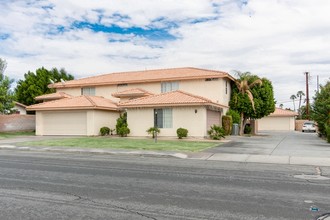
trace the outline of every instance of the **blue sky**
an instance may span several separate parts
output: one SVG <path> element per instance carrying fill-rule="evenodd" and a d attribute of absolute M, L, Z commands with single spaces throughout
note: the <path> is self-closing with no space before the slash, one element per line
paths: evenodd
<path fill-rule="evenodd" d="M 289 97 L 299 91 L 305 89 L 305 80 L 303 72 L 307 71 L 311 72 L 310 91 L 316 90 L 316 76 L 318 75 L 322 84 L 330 77 L 330 25 L 329 21 L 330 1 L 326 0 L 205 0 L 141 0 L 137 1 L 125 0 L 16 0 L 0 0 L 0 57 L 9 63 L 5 73 L 16 80 L 23 78 L 26 72 L 35 70 L 41 66 L 63 68 L 78 78 L 112 72 L 189 66 L 226 71 L 230 73 L 234 70 L 249 71 L 272 80 L 274 88 L 276 100 L 288 107 L 292 107 Z"/>

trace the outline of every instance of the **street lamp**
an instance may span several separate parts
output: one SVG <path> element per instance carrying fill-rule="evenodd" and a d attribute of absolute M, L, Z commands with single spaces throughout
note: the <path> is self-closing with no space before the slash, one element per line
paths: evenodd
<path fill-rule="evenodd" d="M 154 131 L 155 135 L 154 133 L 155 140 L 155 143 L 157 143 L 157 111 L 155 111 L 155 127 Z"/>

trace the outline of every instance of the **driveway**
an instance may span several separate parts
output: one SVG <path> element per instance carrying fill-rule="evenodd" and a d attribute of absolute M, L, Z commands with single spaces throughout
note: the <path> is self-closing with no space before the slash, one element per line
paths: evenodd
<path fill-rule="evenodd" d="M 282 156 L 321 157 L 330 158 L 330 144 L 324 140 L 319 138 L 316 133 L 306 133 L 295 131 L 290 132 L 265 132 L 261 133 L 257 136 L 248 137 L 232 136 L 226 138 L 232 141 L 214 148 L 208 149 L 203 152 L 216 153 L 241 154 L 263 155 Z"/>

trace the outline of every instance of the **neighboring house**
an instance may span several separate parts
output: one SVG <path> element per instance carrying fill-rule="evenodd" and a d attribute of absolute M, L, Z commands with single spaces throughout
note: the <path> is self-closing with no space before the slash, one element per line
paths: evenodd
<path fill-rule="evenodd" d="M 14 106 L 12 110 L 13 110 L 17 113 L 16 114 L 26 115 L 26 110 L 27 106 L 21 103 L 14 101 Z"/>
<path fill-rule="evenodd" d="M 275 111 L 268 116 L 265 117 L 257 120 L 257 127 L 259 131 L 294 131 L 295 129 L 295 118 L 298 114 L 295 112 L 290 110 L 286 110 L 279 108 L 275 108 Z"/>
<path fill-rule="evenodd" d="M 113 129 L 116 123 L 114 119 L 119 117 L 120 112 L 127 111 L 128 123 L 132 136 L 146 136 L 147 129 L 157 124 L 161 131 L 160 136 L 176 136 L 176 129 L 180 127 L 188 129 L 190 136 L 203 137 L 207 135 L 207 131 L 212 124 L 221 124 L 220 117 L 227 111 L 230 98 L 232 81 L 235 79 L 227 73 L 223 72 L 194 68 L 175 68 L 171 69 L 150 70 L 107 74 L 48 85 L 51 88 L 55 88 L 57 93 L 40 96 L 36 99 L 47 101 L 36 105 L 29 106 L 28 110 L 36 110 L 37 119 L 36 135 L 55 135 L 59 134 L 76 135 L 98 135 L 99 130 L 103 125 Z M 107 101 L 112 104 L 106 108 L 100 109 L 100 104 L 93 99 Z M 87 99 L 90 104 L 82 106 L 78 102 Z M 96 123 L 93 117 L 102 118 L 102 123 Z M 90 113 L 91 107 L 95 113 Z"/>

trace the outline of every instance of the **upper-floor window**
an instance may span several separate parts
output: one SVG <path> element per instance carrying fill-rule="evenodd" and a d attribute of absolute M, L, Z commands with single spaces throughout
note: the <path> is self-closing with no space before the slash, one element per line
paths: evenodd
<path fill-rule="evenodd" d="M 218 81 L 220 79 L 218 78 L 206 78 L 205 81 Z"/>
<path fill-rule="evenodd" d="M 173 127 L 173 123 L 172 110 L 171 108 L 165 108 L 163 109 L 154 109 L 154 126 L 160 128 L 171 128 Z"/>
<path fill-rule="evenodd" d="M 81 94 L 84 95 L 88 95 L 95 96 L 95 87 L 85 87 L 81 89 Z"/>
<path fill-rule="evenodd" d="M 179 82 L 162 82 L 161 85 L 161 91 L 162 93 L 174 91 L 179 89 Z"/>
<path fill-rule="evenodd" d="M 225 84 L 225 92 L 227 95 L 228 91 L 228 81 L 226 79 Z"/>

